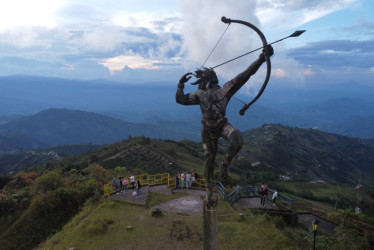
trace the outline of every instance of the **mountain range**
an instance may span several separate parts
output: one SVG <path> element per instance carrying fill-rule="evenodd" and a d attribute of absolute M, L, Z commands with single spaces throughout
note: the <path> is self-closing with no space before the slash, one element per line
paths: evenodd
<path fill-rule="evenodd" d="M 121 83 L 102 80 L 83 81 L 66 79 L 16 75 L 0 77 L 0 125 L 19 120 L 21 116 L 31 116 L 48 109 L 54 109 L 77 110 L 91 112 L 119 119 L 129 124 L 140 124 L 139 127 L 145 126 L 147 136 L 153 136 L 157 132 L 158 138 L 164 135 L 169 137 L 163 138 L 200 140 L 199 131 L 201 115 L 198 106 L 183 106 L 176 104 L 175 99 L 176 83 L 161 83 L 157 82 L 142 84 Z M 369 85 L 364 85 L 353 82 L 348 82 L 337 85 L 327 84 L 317 84 L 305 86 L 274 86 L 270 84 L 262 96 L 247 112 L 244 117 L 237 114 L 244 102 L 252 99 L 248 96 L 238 92 L 228 106 L 227 115 L 231 123 L 242 131 L 259 127 L 266 123 L 276 123 L 303 128 L 317 128 L 324 131 L 352 137 L 367 138 L 374 138 L 374 104 L 373 100 L 374 88 Z M 192 86 L 186 86 L 186 92 L 196 91 Z M 129 134 L 123 133 L 118 135 L 121 139 Z M 93 143 L 100 140 L 93 135 Z M 180 137 L 171 134 L 185 134 Z M 103 142 L 112 140 L 99 139 Z M 155 129 L 160 131 L 154 132 L 149 132 Z"/>
<path fill-rule="evenodd" d="M 230 170 L 233 174 L 240 177 L 240 182 L 248 184 L 258 183 L 262 181 L 276 181 L 282 179 L 296 181 L 307 181 L 318 180 L 352 185 L 360 181 L 364 184 L 370 183 L 374 172 L 374 139 L 361 139 L 342 136 L 313 129 L 304 129 L 289 127 L 277 124 L 265 124 L 259 128 L 248 130 L 243 133 L 244 139 L 244 145 L 232 163 Z M 82 169 L 92 162 L 97 162 L 107 169 L 113 169 L 118 166 L 124 166 L 130 171 L 138 170 L 149 173 L 156 173 L 166 171 L 171 173 L 175 171 L 188 170 L 195 168 L 202 174 L 203 149 L 201 143 L 185 140 L 177 141 L 171 140 L 151 139 L 147 137 L 131 137 L 113 144 L 102 145 L 73 145 L 61 147 L 48 148 L 41 150 L 25 150 L 16 154 L 11 154 L 0 156 L 0 172 L 18 171 L 39 165 L 48 164 L 52 169 L 54 163 L 57 167 L 63 164 L 76 168 Z M 227 142 L 220 139 L 217 161 L 219 163 L 227 149 Z M 81 155 L 74 156 L 73 160 L 64 160 L 66 156 L 84 152 L 84 150 L 91 150 Z"/>
<path fill-rule="evenodd" d="M 190 136 L 185 133 L 179 133 L 172 128 L 179 125 L 177 122 L 165 125 L 159 124 L 152 124 L 130 123 L 114 118 L 103 115 L 90 112 L 62 109 L 49 109 L 33 115 L 23 117 L 17 120 L 0 125 L 0 134 L 9 142 L 9 148 L 12 149 L 17 146 L 25 149 L 34 147 L 79 144 L 91 143 L 98 144 L 105 144 L 117 142 L 132 136 L 138 136 L 142 135 L 154 138 L 159 138 L 180 140 Z M 24 144 L 20 143 L 23 136 Z M 10 143 L 18 141 L 18 144 Z"/>

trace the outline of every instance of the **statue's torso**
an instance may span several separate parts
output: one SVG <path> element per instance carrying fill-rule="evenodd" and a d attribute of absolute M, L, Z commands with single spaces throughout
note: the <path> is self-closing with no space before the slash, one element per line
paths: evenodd
<path fill-rule="evenodd" d="M 227 104 L 227 100 L 224 89 L 220 88 L 217 85 L 217 88 L 205 90 L 198 90 L 197 92 L 200 103 L 200 107 L 202 114 L 202 121 L 206 126 L 213 127 L 217 126 L 225 117 L 226 110 Z"/>

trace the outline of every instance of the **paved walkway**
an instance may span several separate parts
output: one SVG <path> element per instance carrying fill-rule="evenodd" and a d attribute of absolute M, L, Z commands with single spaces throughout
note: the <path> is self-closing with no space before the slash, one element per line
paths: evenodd
<path fill-rule="evenodd" d="M 183 190 L 177 189 L 179 190 L 173 190 L 173 192 L 181 192 L 188 193 L 188 195 L 175 199 L 169 201 L 164 203 L 153 206 L 151 209 L 158 208 L 164 211 L 175 213 L 186 214 L 193 216 L 202 216 L 203 212 L 203 203 L 202 196 L 205 196 L 205 190 L 188 189 L 190 190 L 182 189 Z M 111 195 L 111 199 L 114 199 L 137 204 L 145 205 L 146 203 L 149 192 L 157 192 L 168 195 L 172 195 L 172 190 L 165 185 L 159 185 L 157 186 L 143 186 L 140 190 L 143 196 L 139 197 L 134 196 L 135 189 L 130 189 L 126 192 L 122 191 Z"/>
<path fill-rule="evenodd" d="M 186 214 L 192 216 L 203 216 L 203 198 L 205 195 L 205 190 L 190 189 L 188 190 L 185 189 L 181 190 L 180 189 L 171 191 L 172 190 L 165 185 L 160 185 L 156 186 L 143 186 L 141 189 L 142 197 L 137 197 L 132 194 L 136 189 L 131 189 L 127 192 L 122 191 L 111 195 L 111 198 L 137 204 L 144 205 L 146 204 L 149 192 L 158 192 L 163 194 L 170 195 L 174 192 L 179 192 L 188 193 L 188 195 L 153 206 L 151 209 L 159 208 L 163 211 L 180 214 Z M 271 202 L 269 202 L 263 206 L 260 203 L 260 197 L 253 197 L 251 198 L 240 198 L 234 203 L 244 208 L 266 209 L 265 210 L 271 209 L 273 210 L 279 208 Z M 318 218 L 320 222 L 320 226 L 319 228 L 329 233 L 333 232 L 336 226 L 320 218 Z M 305 224 L 311 230 L 311 223 L 315 216 L 308 214 L 299 215 L 299 222 Z"/>
<path fill-rule="evenodd" d="M 261 204 L 261 198 L 259 197 L 254 197 L 250 198 L 241 198 L 239 199 L 234 203 L 244 208 L 250 208 L 263 209 L 261 208 L 268 209 L 278 209 L 278 206 L 274 205 L 274 203 L 269 200 L 263 207 Z"/>
<path fill-rule="evenodd" d="M 184 190 L 175 190 L 172 192 L 184 192 L 189 194 L 186 196 L 171 200 L 167 202 L 153 206 L 152 209 L 158 208 L 164 211 L 181 214 L 187 214 L 193 216 L 202 216 L 203 214 L 203 198 L 205 195 L 205 190 L 201 190 L 191 189 L 187 190 L 183 189 Z"/>

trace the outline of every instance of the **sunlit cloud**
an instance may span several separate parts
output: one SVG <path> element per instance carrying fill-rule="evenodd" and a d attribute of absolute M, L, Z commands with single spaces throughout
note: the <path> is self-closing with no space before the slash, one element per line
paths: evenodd
<path fill-rule="evenodd" d="M 303 73 L 304 73 L 305 76 L 310 77 L 314 76 L 315 74 L 316 73 L 311 70 L 313 69 L 307 68 L 309 69 L 305 69 Z"/>
<path fill-rule="evenodd" d="M 146 58 L 144 58 L 138 55 L 130 53 L 129 55 L 123 55 L 103 60 L 99 63 L 107 68 L 113 73 L 116 71 L 120 71 L 124 69 L 126 67 L 133 69 L 159 69 L 160 67 L 158 64 L 161 62 L 158 60 L 153 60 Z"/>
<path fill-rule="evenodd" d="M 278 69 L 274 69 L 273 72 L 273 76 L 276 78 L 283 78 L 287 76 L 287 74 L 285 70 L 280 68 L 276 68 Z"/>

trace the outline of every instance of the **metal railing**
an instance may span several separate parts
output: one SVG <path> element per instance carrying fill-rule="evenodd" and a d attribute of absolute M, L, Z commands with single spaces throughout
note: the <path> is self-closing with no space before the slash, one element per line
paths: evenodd
<path fill-rule="evenodd" d="M 191 181 L 191 186 L 190 184 L 189 188 L 194 189 L 205 189 L 206 180 L 203 178 L 199 178 L 194 181 Z M 169 182 L 168 186 L 173 189 L 177 188 L 176 187 L 176 182 L 175 178 L 169 178 Z M 179 189 L 181 186 L 181 182 L 179 182 Z M 184 185 L 184 189 L 186 186 L 186 182 Z"/>
<path fill-rule="evenodd" d="M 158 185 L 165 184 L 169 186 L 170 182 L 169 173 L 160 173 L 162 174 L 148 175 L 148 174 L 133 176 L 135 177 L 135 181 L 136 183 L 138 179 L 139 180 L 141 185 L 143 186 L 148 185 L 150 186 L 154 185 Z M 104 184 L 103 187 L 104 196 L 109 196 L 114 193 L 115 193 L 122 190 L 120 190 L 120 185 L 118 185 L 118 189 L 114 187 L 113 182 L 109 182 L 111 183 Z M 129 180 L 130 180 L 130 177 L 124 177 Z"/>
<path fill-rule="evenodd" d="M 312 214 L 337 225 L 342 223 L 343 221 L 343 214 L 332 210 L 317 204 L 310 202 L 294 202 L 293 205 L 293 210 L 298 213 L 308 213 Z M 374 226 L 368 224 L 349 217 L 347 219 L 355 224 L 360 228 L 362 232 L 365 232 L 372 237 L 374 237 Z"/>
<path fill-rule="evenodd" d="M 156 174 L 152 175 L 146 174 L 134 176 L 135 177 L 135 181 L 136 183 L 138 179 L 139 180 L 141 185 L 143 186 L 148 185 L 150 186 L 155 185 L 162 185 L 162 184 L 166 185 L 171 188 L 175 188 L 176 183 L 175 178 L 170 178 L 170 174 L 168 173 L 162 173 L 160 174 Z M 120 184 L 118 188 L 114 188 L 113 182 L 111 182 L 106 184 L 102 185 L 103 191 L 105 197 L 120 191 Z M 202 178 L 198 178 L 193 182 L 191 182 L 191 186 L 189 186 L 189 188 L 194 189 L 205 189 L 205 185 L 206 181 Z M 124 177 L 126 178 L 130 180 L 130 177 Z"/>
<path fill-rule="evenodd" d="M 230 203 L 232 203 L 239 199 L 240 198 L 257 197 L 261 196 L 259 194 L 260 187 L 254 186 L 236 186 L 228 195 L 226 189 L 222 184 L 221 182 L 217 182 L 217 186 L 220 194 L 221 194 L 222 198 Z M 277 201 L 277 205 L 282 207 L 286 209 L 292 210 L 293 203 L 292 199 L 282 194 L 278 194 Z M 274 192 L 274 190 L 270 189 L 269 196 L 271 198 Z"/>

